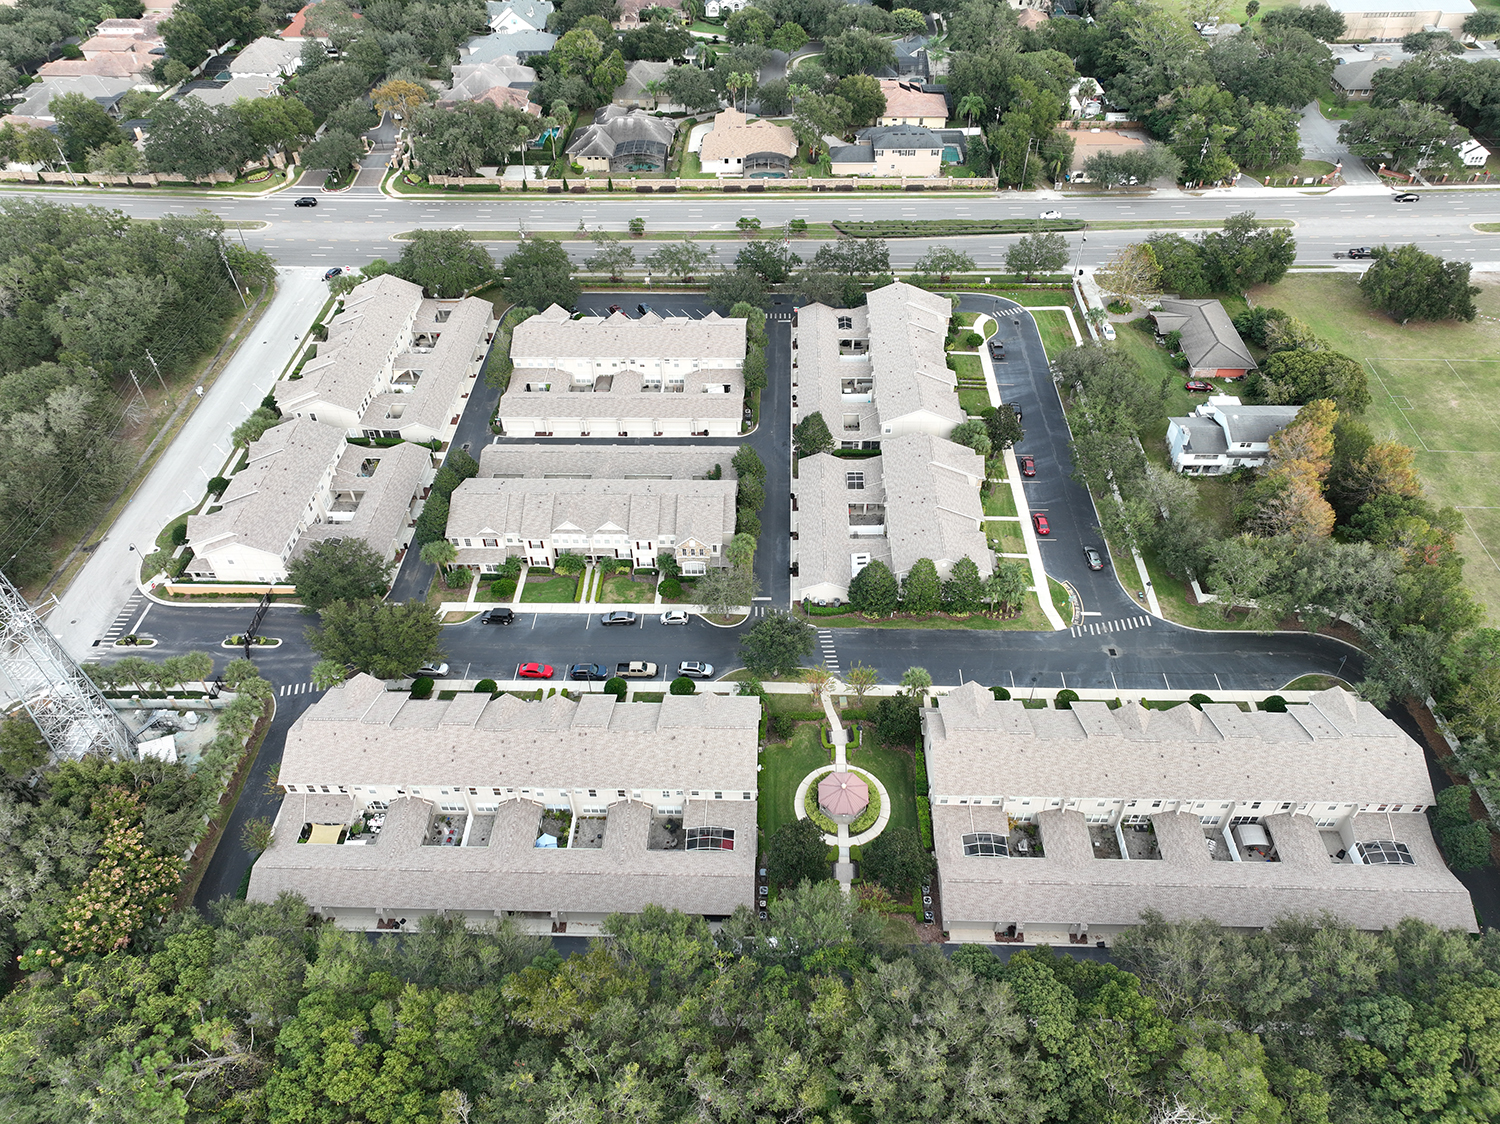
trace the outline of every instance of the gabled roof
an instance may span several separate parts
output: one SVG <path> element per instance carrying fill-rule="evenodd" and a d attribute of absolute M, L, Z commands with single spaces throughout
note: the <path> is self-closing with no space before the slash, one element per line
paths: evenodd
<path fill-rule="evenodd" d="M 472 100 L 497 87 L 531 88 L 536 82 L 535 70 L 520 63 L 515 56 L 500 56 L 490 61 L 458 64 L 452 69 L 452 84 L 449 91 L 439 96 L 438 104 L 443 105 Z"/>
<path fill-rule="evenodd" d="M 901 149 L 941 150 L 944 142 L 937 132 L 927 127 L 903 124 L 887 126 L 875 126 L 859 130 L 857 134 L 860 141 L 880 150 Z"/>
<path fill-rule="evenodd" d="M 248 44 L 229 65 L 227 70 L 236 75 L 268 75 L 289 74 L 296 70 L 300 64 L 301 43 L 283 40 L 272 36 L 263 36 Z"/>
<path fill-rule="evenodd" d="M 700 158 L 705 162 L 748 157 L 753 154 L 772 152 L 789 157 L 796 155 L 797 145 L 792 129 L 762 120 L 752 120 L 739 110 L 723 109 L 715 117 L 712 129 L 703 137 Z"/>
<path fill-rule="evenodd" d="M 561 306 L 552 305 L 513 328 L 511 354 L 518 366 L 549 366 L 559 358 L 668 358 L 743 361 L 746 349 L 746 321 L 742 318 L 728 318 L 712 312 L 700 318 L 660 316 L 654 312 L 638 317 L 626 316 L 623 311 L 606 316 L 584 316 L 576 320 Z"/>
<path fill-rule="evenodd" d="M 514 17 L 534 29 L 544 30 L 548 18 L 555 8 L 549 0 L 487 0 L 486 7 L 488 20 L 491 26 L 497 26 L 508 17 Z"/>
<path fill-rule="evenodd" d="M 868 295 L 871 358 L 875 384 L 874 397 L 882 423 L 922 410 L 951 420 L 955 425 L 966 419 L 955 394 L 956 378 L 947 365 L 943 349 L 951 307 L 949 299 L 900 281 L 873 291 Z"/>
<path fill-rule="evenodd" d="M 9 117 L 45 121 L 54 119 L 49 107 L 52 100 L 68 94 L 84 94 L 106 108 L 113 108 L 135 84 L 135 79 L 127 77 L 103 77 L 85 74 L 71 77 L 48 78 L 27 88 L 25 99 L 10 111 Z"/>
<path fill-rule="evenodd" d="M 890 545 L 893 571 L 904 575 L 920 557 L 947 564 L 968 556 L 976 563 L 982 576 L 991 574 L 990 553 L 982 525 L 983 512 L 979 488 L 985 477 L 984 458 L 969 448 L 922 432 L 882 439 L 880 459 L 884 462 L 886 535 Z"/>
<path fill-rule="evenodd" d="M 669 61 L 642 60 L 633 61 L 628 67 L 625 80 L 614 92 L 615 101 L 637 100 L 647 95 L 646 88 L 650 83 L 663 81 L 667 74 L 676 67 Z"/>
<path fill-rule="evenodd" d="M 923 91 L 921 83 L 895 79 L 879 79 L 880 87 L 886 99 L 886 108 L 882 117 L 939 117 L 947 120 L 948 106 L 944 93 Z"/>
<path fill-rule="evenodd" d="M 558 37 L 547 32 L 538 30 L 523 30 L 509 33 L 494 33 L 469 40 L 463 50 L 463 58 L 469 62 L 490 61 L 507 55 L 518 57 L 550 51 Z"/>
<path fill-rule="evenodd" d="M 1160 333 L 1165 334 L 1174 330 L 1181 332 L 1183 352 L 1193 368 L 1251 369 L 1257 366 L 1248 349 L 1239 336 L 1221 302 L 1211 299 L 1185 300 L 1166 299 L 1161 301 L 1162 310 L 1152 314 Z"/>
<path fill-rule="evenodd" d="M 552 478 L 607 479 L 707 479 L 716 464 L 720 467 L 723 479 L 736 479 L 732 463 L 733 450 L 723 446 L 638 444 L 634 445 L 600 444 L 537 444 L 500 443 L 484 445 L 479 457 L 479 477 L 543 479 Z"/>
<path fill-rule="evenodd" d="M 578 130 L 566 151 L 570 156 L 608 158 L 623 152 L 653 152 L 663 154 L 669 151 L 677 126 L 677 121 L 658 117 L 648 111 L 611 105 L 603 108 L 597 113 L 593 124 Z"/>
<path fill-rule="evenodd" d="M 405 541 L 403 533 L 411 517 L 412 501 L 420 492 L 432 464 L 432 456 L 427 448 L 404 442 L 388 448 L 347 446 L 335 469 L 331 490 L 336 496 L 353 494 L 361 498 L 352 518 L 343 522 L 320 523 L 308 528 L 299 539 L 291 557 L 295 558 L 315 542 L 356 538 L 364 539 L 378 555 Z"/>

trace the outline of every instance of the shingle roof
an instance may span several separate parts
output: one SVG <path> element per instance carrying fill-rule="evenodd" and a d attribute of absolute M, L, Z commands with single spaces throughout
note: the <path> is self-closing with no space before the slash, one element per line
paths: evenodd
<path fill-rule="evenodd" d="M 649 83 L 662 81 L 675 67 L 670 61 L 657 61 L 641 59 L 633 62 L 629 65 L 625 80 L 614 92 L 615 101 L 637 100 L 646 95 L 646 87 Z"/>
<path fill-rule="evenodd" d="M 818 303 L 798 309 L 796 333 L 797 349 L 793 354 L 798 364 L 799 413 L 802 418 L 814 412 L 821 413 L 836 441 L 844 439 L 878 440 L 880 435 L 879 415 L 874 400 L 860 401 L 858 396 L 846 399 L 841 390 L 845 380 L 856 382 L 873 378 L 873 365 L 868 353 L 862 356 L 840 354 L 840 340 L 869 340 L 871 334 L 869 308 L 835 309 Z M 843 427 L 845 414 L 857 419 L 858 429 L 846 432 Z M 849 327 L 839 328 L 840 321 L 848 321 Z"/>
<path fill-rule="evenodd" d="M 726 915 L 754 900 L 756 801 L 687 801 L 682 818 L 683 826 L 719 826 L 736 831 L 735 850 L 647 850 L 650 807 L 628 799 L 610 805 L 601 848 L 535 848 L 543 807 L 529 800 L 507 800 L 500 805 L 487 847 L 442 847 L 421 845 L 435 807 L 424 800 L 409 797 L 391 802 L 378 844 L 371 846 L 315 846 L 295 843 L 306 816 L 332 816 L 332 822 L 345 822 L 354 815 L 352 802 L 290 795 L 284 799 L 273 844 L 256 862 L 248 893 L 249 900 L 272 901 L 280 891 L 293 891 L 326 913 L 348 910 L 440 910 L 590 913 L 639 912 L 649 903 L 693 914 Z"/>
<path fill-rule="evenodd" d="M 619 533 L 638 541 L 673 536 L 680 542 L 692 538 L 707 545 L 724 544 L 734 535 L 736 483 L 731 480 L 500 479 L 480 477 L 464 481 L 453 493 L 448 524 L 448 537 L 480 537 L 487 534 L 549 539 L 558 528 L 571 528 L 584 535 Z"/>
<path fill-rule="evenodd" d="M 234 75 L 227 81 L 217 81 L 194 84 L 186 89 L 183 96 L 191 96 L 211 105 L 232 105 L 240 99 L 252 100 L 270 95 L 280 88 L 283 80 L 278 76 Z"/>
<path fill-rule="evenodd" d="M 523 57 L 550 51 L 558 37 L 543 30 L 522 30 L 514 32 L 489 34 L 470 40 L 463 50 L 463 58 L 469 62 L 491 61 L 506 56 Z"/>
<path fill-rule="evenodd" d="M 870 144 L 875 150 L 906 149 L 919 149 L 928 150 L 941 149 L 944 143 L 940 135 L 932 129 L 922 126 L 898 124 L 886 126 L 876 126 L 859 130 L 857 136 L 861 142 Z"/>
<path fill-rule="evenodd" d="M 488 19 L 492 26 L 498 21 L 509 15 L 513 15 L 534 29 L 543 29 L 555 6 L 549 0 L 487 0 L 486 7 Z"/>
<path fill-rule="evenodd" d="M 872 326 L 870 350 L 875 380 L 875 401 L 882 423 L 919 411 L 930 412 L 957 424 L 966 418 L 957 402 L 955 375 L 947 366 L 943 349 L 951 307 L 949 299 L 898 281 L 868 294 L 868 307 Z"/>
<path fill-rule="evenodd" d="M 536 479 L 551 477 L 574 477 L 590 479 L 626 479 L 634 477 L 662 477 L 674 479 L 705 479 L 716 464 L 721 468 L 725 480 L 734 480 L 735 475 L 731 461 L 733 452 L 723 446 L 569 444 L 565 445 L 537 445 L 502 442 L 484 446 L 478 458 L 480 477 L 518 477 Z"/>
<path fill-rule="evenodd" d="M 872 163 L 874 159 L 874 148 L 872 144 L 864 143 L 849 145 L 830 145 L 830 161 L 833 164 Z"/>
<path fill-rule="evenodd" d="M 394 371 L 417 370 L 424 372 L 416 386 L 401 393 L 387 392 L 373 398 L 359 424 L 368 428 L 391 429 L 420 425 L 439 432 L 448 423 L 470 374 L 476 350 L 481 349 L 486 328 L 493 315 L 493 305 L 481 298 L 470 297 L 457 301 L 423 299 L 410 325 L 413 335 L 437 333 L 437 341 L 428 348 L 406 350 L 395 356 Z M 395 405 L 402 407 L 398 426 L 389 417 Z M 447 313 L 446 321 L 437 320 L 439 313 Z"/>
<path fill-rule="evenodd" d="M 1183 352 L 1193 368 L 1252 369 L 1256 364 L 1220 302 L 1213 299 L 1183 300 L 1163 299 L 1161 311 L 1152 314 L 1160 333 L 1164 334 L 1174 330 L 1181 331 Z"/>
<path fill-rule="evenodd" d="M 1406 843 L 1417 863 L 1410 866 L 1371 866 L 1332 862 L 1311 817 L 1276 814 L 1262 820 L 1276 845 L 1279 862 L 1212 861 L 1207 854 L 1202 827 L 1194 814 L 1170 813 L 1150 816 L 1162 858 L 1142 861 L 1095 859 L 1087 824 L 1079 811 L 1047 810 L 1037 816 L 1045 857 L 982 858 L 963 854 L 962 835 L 975 831 L 1007 832 L 1007 813 L 999 807 L 940 805 L 932 809 L 944 921 L 948 926 L 1027 923 L 1127 926 L 1138 924 L 1142 913 L 1154 909 L 1173 921 L 1208 917 L 1227 927 L 1260 929 L 1289 914 L 1316 915 L 1326 910 L 1364 930 L 1383 930 L 1405 917 L 1416 917 L 1448 930 L 1476 931 L 1470 894 L 1447 870 L 1422 815 L 1360 816 L 1354 821 L 1357 839 L 1394 838 Z"/>
<path fill-rule="evenodd" d="M 1184 449 L 1195 454 L 1208 455 L 1227 453 L 1228 449 L 1223 430 L 1217 423 L 1207 419 L 1195 417 L 1174 417 L 1168 419 L 1170 423 L 1175 423 L 1187 433 L 1188 439 Z"/>
<path fill-rule="evenodd" d="M 796 155 L 797 145 L 791 128 L 760 120 L 751 121 L 745 114 L 733 109 L 720 110 L 715 118 L 712 130 L 704 136 L 700 155 L 703 162 L 747 157 L 755 153 L 773 152 L 790 157 Z"/>
<path fill-rule="evenodd" d="M 825 453 L 798 459 L 798 478 L 794 483 L 798 498 L 797 585 L 801 588 L 829 584 L 846 590 L 853 576 L 853 554 L 867 554 L 891 568 L 892 564 L 890 541 L 884 536 L 850 536 L 848 503 L 884 503 L 885 493 L 881 457 L 841 459 Z M 851 472 L 863 473 L 864 489 L 849 490 L 846 475 Z"/>
<path fill-rule="evenodd" d="M 87 96 L 105 106 L 114 106 L 135 84 L 134 78 L 125 77 L 103 77 L 85 74 L 73 77 L 48 78 L 27 88 L 25 99 L 11 110 L 7 117 L 49 121 L 54 119 L 49 108 L 51 101 L 64 95 L 78 93 Z"/>
<path fill-rule="evenodd" d="M 1393 68 L 1399 65 L 1395 60 L 1388 58 L 1370 59 L 1334 66 L 1331 76 L 1331 81 L 1346 91 L 1363 91 L 1372 89 L 1373 78 L 1375 74 L 1382 70 Z"/>
<path fill-rule="evenodd" d="M 1217 408 L 1227 428 L 1229 443 L 1267 443 L 1272 436 L 1292 423 L 1302 407 L 1275 405 L 1250 406 L 1226 404 Z"/>
<path fill-rule="evenodd" d="M 227 67 L 230 72 L 237 75 L 266 75 L 289 74 L 298 68 L 302 44 L 264 35 L 250 43 Z"/>
<path fill-rule="evenodd" d="M 1232 704 L 1204 704 L 1201 712 L 1187 704 L 1167 711 L 1145 710 L 1131 700 L 1115 711 L 1098 702 L 1073 703 L 1073 710 L 1029 710 L 1017 701 L 995 701 L 988 690 L 971 683 L 941 696 L 937 710 L 926 712 L 930 787 L 934 793 L 982 792 L 995 794 L 1136 797 L 1169 795 L 1183 798 L 1240 800 L 1254 793 L 1277 800 L 1430 803 L 1433 797 L 1422 749 L 1371 705 L 1337 689 L 1316 693 L 1308 706 L 1292 706 L 1286 713 L 1244 712 Z"/>
<path fill-rule="evenodd" d="M 574 157 L 613 157 L 619 150 L 665 152 L 670 148 L 677 126 L 677 121 L 658 117 L 648 111 L 611 105 L 603 108 L 596 114 L 594 123 L 578 130 L 566 151 Z"/>
<path fill-rule="evenodd" d="M 922 432 L 882 439 L 880 460 L 884 461 L 886 528 L 895 573 L 905 574 L 920 557 L 950 563 L 969 556 L 976 564 L 983 577 L 992 572 L 990 553 L 981 522 L 983 515 L 979 486 L 985 477 L 984 458 L 970 449 Z"/>
<path fill-rule="evenodd" d="M 894 79 L 880 79 L 880 88 L 886 99 L 886 108 L 881 117 L 942 117 L 945 121 L 949 113 L 945 96 L 939 92 L 924 92 L 919 83 Z"/>
<path fill-rule="evenodd" d="M 497 87 L 511 87 L 528 91 L 535 83 L 536 77 L 534 69 L 523 65 L 513 56 L 504 56 L 491 62 L 459 64 L 453 68 L 451 89 L 439 96 L 438 104 L 445 105 L 472 100 Z"/>
<path fill-rule="evenodd" d="M 328 323 L 328 339 L 318 346 L 318 355 L 304 366 L 301 380 L 278 382 L 273 389 L 283 411 L 306 399 L 318 399 L 355 411 L 361 410 L 378 376 L 392 359 L 399 340 L 408 328 L 422 301 L 421 287 L 385 273 L 354 288 L 345 299 L 343 310 Z"/>
<path fill-rule="evenodd" d="M 293 553 L 294 558 L 315 542 L 353 537 L 363 539 L 379 555 L 405 542 L 405 531 L 411 519 L 411 506 L 432 467 L 432 456 L 428 449 L 407 442 L 388 448 L 347 447 L 336 468 L 331 487 L 335 496 L 353 494 L 361 496 L 352 518 L 343 522 L 320 523 L 308 528 L 300 538 Z"/>
<path fill-rule="evenodd" d="M 188 517 L 188 538 L 196 554 L 230 541 L 279 555 L 293 542 L 299 523 L 312 519 L 308 504 L 320 493 L 324 479 L 330 479 L 344 447 L 344 437 L 337 429 L 306 419 L 291 419 L 270 429 L 247 449 L 248 465 L 233 476 L 220 501 L 223 509 L 214 513 Z"/>
<path fill-rule="evenodd" d="M 574 321 L 566 310 L 554 305 L 517 325 L 513 332 L 511 354 L 518 366 L 546 366 L 560 357 L 611 358 L 642 357 L 742 361 L 746 350 L 746 321 L 742 318 L 727 318 L 711 312 L 703 317 L 662 317 L 653 312 L 634 318 L 618 312 L 605 317 L 588 315 Z"/>

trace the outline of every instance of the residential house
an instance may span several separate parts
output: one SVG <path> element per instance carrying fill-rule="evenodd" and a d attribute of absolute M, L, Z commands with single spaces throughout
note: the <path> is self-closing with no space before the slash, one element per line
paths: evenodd
<path fill-rule="evenodd" d="M 1476 10 L 1470 0 L 1427 0 L 1417 9 L 1396 10 L 1379 0 L 1300 0 L 1303 8 L 1322 4 L 1344 16 L 1346 27 L 1345 40 L 1397 41 L 1412 33 L 1427 30 L 1447 31 L 1457 37 L 1461 34 L 1464 17 Z"/>
<path fill-rule="evenodd" d="M 504 56 L 492 62 L 459 64 L 453 68 L 453 80 L 449 90 L 439 95 L 436 105 L 445 108 L 468 102 L 487 101 L 501 108 L 512 106 L 539 117 L 542 109 L 530 101 L 528 91 L 536 84 L 535 70 L 520 64 L 514 56 Z"/>
<path fill-rule="evenodd" d="M 666 97 L 661 85 L 674 66 L 670 61 L 636 60 L 628 66 L 625 81 L 614 92 L 612 103 L 630 109 L 645 109 L 653 111 L 666 108 L 663 104 Z"/>
<path fill-rule="evenodd" d="M 120 116 L 119 103 L 127 92 L 137 84 L 134 77 L 107 77 L 85 74 L 71 77 L 46 78 L 26 88 L 24 97 L 4 118 L 5 122 L 22 123 L 43 128 L 56 124 L 50 107 L 53 100 L 69 94 L 82 94 L 92 99 L 118 120 Z"/>
<path fill-rule="evenodd" d="M 705 17 L 711 19 L 723 17 L 742 10 L 748 5 L 748 0 L 705 0 Z"/>
<path fill-rule="evenodd" d="M 1269 439 L 1294 421 L 1300 406 L 1266 405 L 1245 406 L 1234 396 L 1211 396 L 1207 402 L 1198 405 L 1188 417 L 1169 418 L 1167 441 L 1173 466 L 1177 471 L 1192 475 L 1219 475 L 1244 467 L 1259 467 L 1269 456 Z"/>
<path fill-rule="evenodd" d="M 831 171 L 833 175 L 928 177 L 940 174 L 945 143 L 942 136 L 932 129 L 913 125 L 875 126 L 857 131 L 854 145 L 830 147 Z"/>
<path fill-rule="evenodd" d="M 1050 16 L 1047 11 L 1035 8 L 1026 8 L 1018 12 L 1017 19 L 1017 26 L 1024 30 L 1038 30 L 1050 21 Z"/>
<path fill-rule="evenodd" d="M 1340 91 L 1352 98 L 1369 98 L 1373 92 L 1373 79 L 1375 74 L 1400 65 L 1400 61 L 1387 54 L 1334 66 L 1330 81 L 1335 91 Z"/>
<path fill-rule="evenodd" d="M 449 440 L 484 360 L 496 327 L 492 304 L 481 299 L 425 300 L 420 287 L 387 274 L 352 289 L 327 325 L 327 340 L 318 344 L 317 355 L 303 366 L 300 377 L 276 382 L 273 393 L 284 415 L 311 418 L 356 437 L 397 438 L 422 443 Z"/>
<path fill-rule="evenodd" d="M 881 79 L 879 83 L 886 100 L 886 107 L 879 120 L 880 125 L 910 125 L 940 128 L 947 123 L 949 112 L 946 97 L 941 91 L 928 89 L 920 82 L 897 79 Z"/>
<path fill-rule="evenodd" d="M 1434 799 L 1422 748 L 1374 707 L 1339 689 L 1322 691 L 1278 714 L 1215 703 L 1149 711 L 1130 698 L 1115 710 L 1104 702 L 1074 702 L 1071 710 L 1030 710 L 1021 701 L 999 701 L 973 681 L 943 695 L 922 716 L 943 927 L 952 941 L 1083 944 L 1109 940 L 1151 910 L 1174 922 L 1208 918 L 1229 928 L 1254 932 L 1285 916 L 1330 913 L 1361 930 L 1382 931 L 1412 917 L 1444 929 L 1477 930 L 1470 895 L 1444 864 L 1422 813 Z"/>
<path fill-rule="evenodd" d="M 933 74 L 928 49 L 930 41 L 926 35 L 914 34 L 890 41 L 895 57 L 895 66 L 871 72 L 875 77 L 883 79 L 901 79 L 918 84 L 927 82 Z"/>
<path fill-rule="evenodd" d="M 461 61 L 465 63 L 491 62 L 510 56 L 523 62 L 533 56 L 549 52 L 557 40 L 557 36 L 545 31 L 522 28 L 511 32 L 500 32 L 474 38 L 465 45 L 461 53 Z"/>
<path fill-rule="evenodd" d="M 1471 138 L 1456 146 L 1457 150 L 1464 165 L 1471 168 L 1483 168 L 1490 157 L 1490 151 L 1478 141 Z"/>
<path fill-rule="evenodd" d="M 283 77 L 292 75 L 300 65 L 301 44 L 272 36 L 264 36 L 251 41 L 228 65 L 227 70 L 234 75 L 273 77 Z"/>
<path fill-rule="evenodd" d="M 524 931 L 592 936 L 612 913 L 638 913 L 651 904 L 719 921 L 754 901 L 759 700 L 728 695 L 666 696 L 660 703 L 620 702 L 603 693 L 532 701 L 467 692 L 449 700 L 417 700 L 364 674 L 329 692 L 300 716 L 288 732 L 278 780 L 286 789 L 271 845 L 255 863 L 247 898 L 268 903 L 284 892 L 298 893 L 323 920 L 354 930 L 415 930 L 421 917 L 440 914 L 480 924 L 509 918 Z"/>
<path fill-rule="evenodd" d="M 1089 77 L 1079 77 L 1069 89 L 1069 112 L 1071 117 L 1075 119 L 1100 117 L 1104 112 L 1104 104 L 1102 86 L 1096 79 Z"/>
<path fill-rule="evenodd" d="M 1189 364 L 1189 376 L 1194 379 L 1238 379 L 1257 365 L 1238 334 L 1221 303 L 1213 299 L 1165 299 L 1160 302 L 1160 310 L 1151 313 L 1159 339 L 1175 331 L 1180 333 L 1181 349 Z"/>
<path fill-rule="evenodd" d="M 609 105 L 598 110 L 593 124 L 577 129 L 566 151 L 573 161 L 589 172 L 615 174 L 660 171 L 665 167 L 678 123 L 641 110 Z"/>
<path fill-rule="evenodd" d="M 902 576 L 919 556 L 933 559 L 945 577 L 957 559 L 970 556 L 985 575 L 992 569 L 982 525 L 983 458 L 945 438 L 964 418 L 943 350 L 951 308 L 947 299 L 901 282 L 871 292 L 865 308 L 839 310 L 813 304 L 797 311 L 792 345 L 796 421 L 820 413 L 841 450 L 879 451 L 880 457 L 843 458 L 824 454 L 800 459 L 795 487 L 796 575 L 793 580 L 793 597 L 822 601 L 846 597 L 849 580 L 869 561 L 877 558 Z"/>
<path fill-rule="evenodd" d="M 306 418 L 292 418 L 274 427 L 247 448 L 245 466 L 235 473 L 219 502 L 208 514 L 189 516 L 187 531 L 192 558 L 186 574 L 203 581 L 267 583 L 285 582 L 288 563 L 313 542 L 359 537 L 388 561 L 409 544 L 412 522 L 432 473 L 432 454 L 423 447 L 405 443 L 388 448 L 351 447 L 337 428 Z"/>
<path fill-rule="evenodd" d="M 254 75 L 236 75 L 224 70 L 214 78 L 195 82 L 183 89 L 183 97 L 193 97 L 215 106 L 231 106 L 242 99 L 253 100 L 274 95 L 281 87 L 283 80 L 280 76 L 269 77 Z"/>
<path fill-rule="evenodd" d="M 1066 136 L 1072 139 L 1074 144 L 1072 161 L 1067 178 L 1070 182 L 1089 182 L 1083 168 L 1090 158 L 1100 152 L 1120 153 L 1144 149 L 1148 143 L 1148 139 L 1144 134 L 1113 129 L 1090 128 L 1066 132 Z"/>
<path fill-rule="evenodd" d="M 641 17 L 642 12 L 652 8 L 661 8 L 678 13 L 680 18 L 683 12 L 682 0 L 619 0 L 618 6 L 620 13 L 619 18 L 614 22 L 614 26 L 622 29 L 641 25 L 649 21 Z M 693 18 L 687 17 L 686 22 L 691 23 Z"/>
<path fill-rule="evenodd" d="M 548 0 L 489 0 L 486 4 L 488 22 L 492 31 L 498 33 L 509 33 L 525 30 L 538 31 L 545 30 L 547 21 L 555 6 Z"/>
<path fill-rule="evenodd" d="M 164 41 L 158 30 L 159 17 L 149 16 L 137 19 L 106 19 L 98 24 L 92 36 L 80 44 L 81 59 L 61 58 L 44 63 L 36 72 L 41 79 L 90 75 L 98 77 L 133 78 L 150 70 L 165 54 Z"/>
<path fill-rule="evenodd" d="M 631 437 L 672 436 L 732 437 L 740 434 L 744 386 L 742 370 L 746 349 L 746 320 L 710 313 L 702 318 L 664 317 L 649 311 L 636 319 L 619 312 L 606 317 L 586 315 L 574 321 L 567 311 L 555 305 L 517 325 L 512 334 L 513 373 L 499 406 L 499 421 L 512 436 Z"/>
<path fill-rule="evenodd" d="M 703 137 L 700 158 L 702 171 L 726 178 L 782 177 L 788 174 L 797 150 L 797 143 L 791 128 L 759 119 L 751 120 L 743 112 L 730 108 L 719 111 L 714 120 L 712 129 Z"/>

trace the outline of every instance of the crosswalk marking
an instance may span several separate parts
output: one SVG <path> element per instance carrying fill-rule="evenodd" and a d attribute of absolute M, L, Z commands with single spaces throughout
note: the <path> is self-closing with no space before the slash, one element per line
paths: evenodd
<path fill-rule="evenodd" d="M 1072 636 L 1077 637 L 1088 635 L 1100 635 L 1127 631 L 1142 627 L 1153 627 L 1153 617 L 1144 614 L 1131 617 L 1101 622 L 1090 622 L 1075 626 L 1071 630 Z"/>
<path fill-rule="evenodd" d="M 283 697 L 318 691 L 320 689 L 313 683 L 311 681 L 292 684 L 283 684 L 278 688 L 277 695 Z"/>
<path fill-rule="evenodd" d="M 833 633 L 829 630 L 818 630 L 818 639 L 825 665 L 830 672 L 836 675 L 840 673 L 839 659 L 833 637 Z"/>
<path fill-rule="evenodd" d="M 129 597 L 103 637 L 103 642 L 107 645 L 112 645 L 128 628 L 144 596 L 137 590 Z"/>

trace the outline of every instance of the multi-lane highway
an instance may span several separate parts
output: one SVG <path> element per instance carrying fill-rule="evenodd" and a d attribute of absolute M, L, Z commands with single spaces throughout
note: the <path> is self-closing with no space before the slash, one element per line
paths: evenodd
<path fill-rule="evenodd" d="M 1075 233 L 1068 236 L 1079 265 L 1102 265 L 1119 247 L 1174 224 L 1217 221 L 1243 211 L 1294 222 L 1299 264 L 1332 264 L 1332 252 L 1360 245 L 1413 241 L 1431 251 L 1485 266 L 1500 262 L 1500 235 L 1475 231 L 1474 223 L 1500 222 L 1500 192 L 1487 189 L 1423 190 L 1418 204 L 1394 204 L 1385 189 L 1372 185 L 1308 190 L 1228 189 L 1196 194 L 1170 191 L 1141 196 L 1071 198 L 1013 192 L 956 195 L 915 193 L 712 197 L 634 195 L 623 192 L 561 197 L 542 194 L 387 196 L 368 186 L 333 195 L 297 188 L 256 199 L 52 189 L 44 197 L 114 207 L 143 219 L 207 208 L 231 222 L 265 222 L 265 227 L 240 232 L 247 245 L 269 251 L 282 265 L 359 265 L 378 257 L 395 258 L 402 247 L 396 236 L 416 228 L 458 228 L 473 231 L 565 232 L 564 245 L 576 261 L 594 252 L 589 241 L 574 236 L 578 223 L 623 233 L 632 217 L 646 217 L 648 229 L 733 232 L 740 216 L 757 216 L 767 231 L 797 217 L 809 221 L 941 218 L 1034 218 L 1050 208 L 1089 223 L 1138 223 L 1130 229 L 1089 229 L 1086 243 Z M 955 239 L 902 239 L 889 242 L 894 267 L 909 267 L 934 244 L 962 245 L 983 267 L 999 269 L 1014 236 L 967 236 Z M 720 262 L 732 260 L 741 242 L 730 238 L 704 242 Z M 294 207 L 295 198 L 309 193 L 319 199 L 318 207 Z M 515 243 L 497 240 L 488 244 L 497 257 L 509 252 Z M 818 243 L 798 241 L 793 247 L 808 257 Z M 643 255 L 653 247 L 650 240 L 638 244 Z"/>

